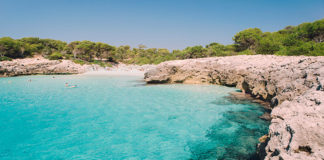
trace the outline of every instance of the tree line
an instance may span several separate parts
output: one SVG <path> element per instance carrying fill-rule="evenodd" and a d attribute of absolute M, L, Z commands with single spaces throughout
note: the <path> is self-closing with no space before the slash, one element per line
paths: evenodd
<path fill-rule="evenodd" d="M 233 38 L 234 44 L 228 45 L 224 45 L 217 43 L 212 43 L 205 46 L 200 45 L 196 46 L 188 47 L 182 50 L 174 50 L 170 52 L 168 49 L 160 48 L 147 48 L 143 45 L 139 45 L 136 49 L 126 45 L 116 47 L 105 43 L 86 41 L 75 41 L 68 43 L 59 40 L 47 39 L 43 39 L 35 37 L 29 37 L 18 39 L 13 39 L 9 37 L 4 37 L 0 38 L 0 60 L 8 60 L 16 58 L 21 58 L 30 57 L 34 55 L 41 55 L 47 58 L 55 60 L 60 59 L 71 59 L 78 63 L 97 63 L 104 64 L 101 62 L 120 62 L 132 64 L 157 64 L 164 61 L 182 59 L 198 58 L 218 56 L 247 55 L 258 54 L 281 55 L 289 55 L 324 56 L 324 19 L 309 23 L 304 23 L 297 26 L 288 26 L 283 29 L 276 32 L 263 32 L 258 28 L 250 28 L 237 33 Z"/>
<path fill-rule="evenodd" d="M 283 29 L 273 33 L 267 32 L 263 32 L 257 28 L 251 28 L 240 32 L 235 35 L 233 39 L 235 42 L 235 48 L 237 52 L 246 52 L 250 54 L 264 54 L 287 55 L 296 55 L 319 56 L 324 56 L 324 19 L 309 23 L 303 23 L 297 26 L 288 26 Z"/>

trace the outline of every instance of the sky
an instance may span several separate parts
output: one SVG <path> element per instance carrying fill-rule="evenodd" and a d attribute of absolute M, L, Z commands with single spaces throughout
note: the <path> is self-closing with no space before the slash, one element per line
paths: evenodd
<path fill-rule="evenodd" d="M 258 27 L 265 32 L 273 32 L 282 29 L 286 26 L 291 25 L 297 25 L 304 22 L 310 22 L 324 18 L 324 0 L 0 0 L 0 37 L 8 36 L 13 38 L 32 37 L 48 38 L 60 40 L 68 42 L 79 40 L 88 40 L 98 42 L 102 42 L 117 46 L 124 45 L 129 45 L 133 47 L 143 44 L 150 48 L 184 49 L 185 47 L 197 45 L 206 45 L 213 42 L 225 44 L 233 44 L 232 38 L 236 33 L 245 29 Z"/>

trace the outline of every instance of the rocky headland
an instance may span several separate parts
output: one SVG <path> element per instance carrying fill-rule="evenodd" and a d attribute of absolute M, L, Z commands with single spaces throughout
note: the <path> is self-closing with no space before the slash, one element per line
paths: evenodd
<path fill-rule="evenodd" d="M 96 64 L 87 64 L 81 65 L 74 62 L 70 60 L 48 60 L 41 56 L 35 56 L 37 57 L 20 59 L 15 59 L 11 61 L 4 61 L 0 62 L 0 77 L 7 77 L 24 75 L 28 75 L 45 74 L 43 75 L 52 74 L 80 74 L 84 73 L 91 74 L 99 74 L 122 75 L 141 75 L 143 76 L 146 71 L 153 68 L 156 65 L 141 65 L 143 66 L 135 65 L 127 65 L 122 63 L 114 64 L 110 67 L 102 67 Z"/>
<path fill-rule="evenodd" d="M 145 81 L 148 83 L 202 83 L 223 85 L 236 87 L 255 98 L 261 100 L 270 104 L 271 113 L 269 117 L 271 121 L 268 134 L 260 138 L 260 143 L 258 146 L 258 153 L 261 159 L 285 159 L 324 159 L 324 74 L 324 57 L 290 56 L 254 55 L 243 55 L 241 56 L 221 57 L 183 60 L 170 61 L 162 63 L 145 73 Z"/>
<path fill-rule="evenodd" d="M 15 59 L 11 61 L 4 61 L 0 62 L 0 77 L 7 77 L 25 75 L 46 74 L 73 74 L 84 73 L 88 71 L 97 69 L 100 66 L 96 65 L 83 65 L 77 64 L 69 60 L 49 60 L 44 58 L 40 56 L 32 58 L 16 59 Z"/>

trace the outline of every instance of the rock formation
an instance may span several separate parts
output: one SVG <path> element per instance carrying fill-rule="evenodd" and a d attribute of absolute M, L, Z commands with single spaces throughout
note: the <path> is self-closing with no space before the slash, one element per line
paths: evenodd
<path fill-rule="evenodd" d="M 148 83 L 203 83 L 216 84 L 236 87 L 258 99 L 269 102 L 272 108 L 271 117 L 271 123 L 268 134 L 262 138 L 263 143 L 258 146 L 263 146 L 265 159 L 324 159 L 324 74 L 324 57 L 290 56 L 255 55 L 251 56 L 243 55 L 242 56 L 222 57 L 170 61 L 159 64 L 156 68 L 152 69 L 145 73 L 145 81 Z"/>
<path fill-rule="evenodd" d="M 97 65 L 82 65 L 84 66 L 71 62 L 73 61 L 67 60 L 49 60 L 42 57 L 36 57 L 34 58 L 16 59 L 12 61 L 4 61 L 0 62 L 0 77 L 15 76 L 24 75 L 45 74 L 73 74 L 84 73 L 84 72 L 98 69 L 100 67 Z"/>

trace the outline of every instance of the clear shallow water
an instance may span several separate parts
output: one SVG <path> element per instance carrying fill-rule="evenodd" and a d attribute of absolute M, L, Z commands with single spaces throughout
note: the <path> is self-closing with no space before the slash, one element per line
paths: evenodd
<path fill-rule="evenodd" d="M 140 77 L 82 76 L 71 75 L 67 76 L 32 76 L 5 78 L 0 78 L 0 159 L 135 159 L 242 159 L 246 159 L 255 152 L 255 147 L 258 138 L 267 132 L 268 123 L 257 118 L 264 113 L 262 107 L 249 103 L 237 104 L 229 101 L 224 97 L 236 89 L 221 86 L 209 85 L 144 85 Z M 78 85 L 78 88 L 68 88 L 64 86 L 65 82 Z"/>

